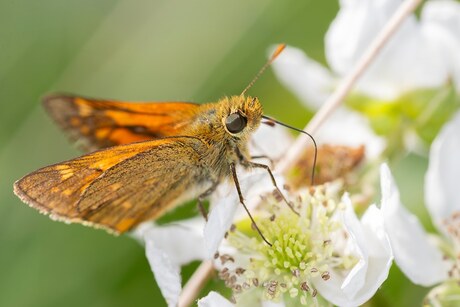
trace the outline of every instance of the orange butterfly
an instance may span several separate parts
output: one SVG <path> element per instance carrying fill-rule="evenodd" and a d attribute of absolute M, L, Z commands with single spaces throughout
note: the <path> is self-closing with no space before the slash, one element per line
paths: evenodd
<path fill-rule="evenodd" d="M 87 149 L 96 149 L 116 145 L 81 157 L 40 169 L 15 182 L 15 193 L 25 202 L 44 213 L 49 213 L 53 218 L 107 228 L 118 233 L 125 232 L 143 221 L 156 218 L 175 205 L 187 199 L 210 193 L 222 179 L 229 176 L 236 163 L 250 163 L 247 148 L 247 142 L 251 132 L 255 130 L 260 123 L 262 111 L 259 101 L 255 98 L 239 96 L 224 98 L 217 103 L 200 105 L 184 103 L 142 103 L 109 102 L 66 96 L 53 96 L 45 100 L 45 104 L 59 124 L 75 138 L 82 141 Z M 142 119 L 138 125 L 134 118 Z M 162 138 L 151 140 L 157 136 Z"/>
<path fill-rule="evenodd" d="M 240 96 L 225 97 L 217 102 L 200 105 L 186 102 L 144 103 L 122 102 L 99 100 L 63 95 L 56 95 L 45 98 L 44 104 L 50 115 L 82 147 L 90 151 L 99 150 L 74 159 L 42 168 L 18 180 L 14 186 L 14 191 L 24 202 L 55 219 L 103 228 L 115 233 L 124 233 L 144 221 L 158 218 L 167 211 L 186 200 L 198 197 L 199 205 L 224 178 L 233 177 L 242 204 L 244 204 L 234 166 L 239 164 L 245 167 L 259 167 L 267 170 L 276 188 L 276 183 L 268 166 L 250 161 L 248 142 L 251 135 L 261 123 L 262 117 L 274 122 L 263 114 L 261 104 L 257 98 L 244 96 L 245 92 L 262 72 L 283 49 L 285 45 L 280 45 L 271 58 Z M 270 244 L 263 236 L 256 226 L 263 239 Z"/>

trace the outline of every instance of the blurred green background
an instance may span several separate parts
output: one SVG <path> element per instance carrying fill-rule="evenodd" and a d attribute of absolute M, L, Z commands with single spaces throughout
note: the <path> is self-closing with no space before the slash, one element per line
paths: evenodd
<path fill-rule="evenodd" d="M 302 48 L 312 57 L 324 63 L 323 37 L 338 8 L 337 1 L 259 0 L 218 1 L 206 0 L 185 1 L 167 0 L 158 1 L 146 0 L 131 1 L 95 0 L 64 1 L 60 0 L 16 1 L 0 0 L 0 218 L 0 306 L 160 306 L 165 304 L 156 285 L 141 246 L 128 236 L 115 237 L 94 229 L 54 222 L 19 201 L 12 193 L 13 182 L 25 174 L 43 166 L 74 157 L 79 153 L 45 114 L 40 104 L 40 97 L 49 92 L 70 92 L 88 96 L 130 100 L 178 100 L 202 102 L 214 101 L 225 95 L 239 94 L 266 60 L 267 50 L 273 44 L 283 42 Z M 250 90 L 250 94 L 259 97 L 267 113 L 291 124 L 303 127 L 309 116 L 294 96 L 284 89 L 269 70 Z M 420 190 L 426 163 L 424 159 L 412 158 L 400 168 L 399 175 L 410 169 L 420 175 L 420 180 L 409 182 L 415 190 Z M 421 203 L 422 195 L 402 194 L 409 203 Z M 185 279 L 197 264 L 193 264 L 186 269 Z M 390 296 L 397 298 L 398 290 L 389 289 Z M 380 301 L 384 306 L 389 301 L 383 296 Z M 420 289 L 413 287 L 414 293 L 421 294 Z M 402 280 L 397 271 L 394 280 Z"/>

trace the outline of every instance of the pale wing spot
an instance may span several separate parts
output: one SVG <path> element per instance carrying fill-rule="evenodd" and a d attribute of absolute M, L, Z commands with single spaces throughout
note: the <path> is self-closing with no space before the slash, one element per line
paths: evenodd
<path fill-rule="evenodd" d="M 64 165 L 58 165 L 54 167 L 56 168 L 54 169 L 58 170 L 61 177 L 61 180 L 65 180 L 73 176 L 74 174 L 74 170 L 69 167 L 70 166 Z"/>
<path fill-rule="evenodd" d="M 72 172 L 63 172 L 59 173 L 61 174 L 61 180 L 63 180 L 63 181 L 73 176 L 75 174 Z"/>
<path fill-rule="evenodd" d="M 136 150 L 131 152 L 124 153 L 122 152 L 114 154 L 113 154 L 105 159 L 98 161 L 97 160 L 89 166 L 89 168 L 94 169 L 106 170 L 111 167 L 120 162 L 137 154 Z"/>
<path fill-rule="evenodd" d="M 116 225 L 116 229 L 120 232 L 123 232 L 131 228 L 131 227 L 136 221 L 135 219 L 131 218 L 126 218 L 124 219 Z"/>
<path fill-rule="evenodd" d="M 69 170 L 69 166 L 65 165 L 66 164 L 62 164 L 60 165 L 56 165 L 54 168 L 59 171 Z"/>
<path fill-rule="evenodd" d="M 66 189 L 62 191 L 62 194 L 66 196 L 70 196 L 73 192 L 73 190 L 71 189 Z"/>
<path fill-rule="evenodd" d="M 75 99 L 75 100 L 78 105 L 78 109 L 79 115 L 84 117 L 87 116 L 91 115 L 93 112 L 93 108 L 88 105 L 87 105 L 85 100 L 79 99 Z"/>

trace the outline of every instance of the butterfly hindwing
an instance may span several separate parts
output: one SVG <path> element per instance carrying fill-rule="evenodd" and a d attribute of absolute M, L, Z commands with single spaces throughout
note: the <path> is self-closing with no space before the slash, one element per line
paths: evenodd
<path fill-rule="evenodd" d="M 158 217 L 173 206 L 185 191 L 194 190 L 197 186 L 195 179 L 203 169 L 195 166 L 205 146 L 199 139 L 188 137 L 174 137 L 163 139 L 118 146 L 88 154 L 75 159 L 43 168 L 24 177 L 15 183 L 15 192 L 20 198 L 31 206 L 55 218 L 70 222 L 77 222 L 111 230 L 116 233 L 123 233 L 141 222 Z M 178 152 L 184 153 L 178 160 Z"/>
<path fill-rule="evenodd" d="M 148 103 L 102 100 L 59 94 L 45 97 L 43 101 L 46 110 L 59 126 L 67 132 L 72 140 L 76 142 L 83 150 L 92 151 L 117 145 L 127 144 L 140 141 L 145 141 L 164 137 L 180 135 L 182 130 L 193 120 L 199 105 L 185 102 L 152 102 Z"/>

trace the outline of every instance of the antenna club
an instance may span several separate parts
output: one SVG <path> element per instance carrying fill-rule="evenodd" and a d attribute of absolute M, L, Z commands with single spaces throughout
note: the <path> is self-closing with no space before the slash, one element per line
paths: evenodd
<path fill-rule="evenodd" d="M 271 61 L 272 61 L 278 57 L 285 48 L 286 46 L 286 44 L 282 43 L 283 44 L 279 44 L 274 52 L 271 57 Z"/>
<path fill-rule="evenodd" d="M 253 87 L 252 86 L 255 82 L 262 74 L 265 70 L 276 58 L 285 48 L 287 46 L 284 44 L 279 44 L 273 54 L 265 64 L 259 71 L 253 79 L 243 91 L 242 90 L 241 96 L 243 96 L 249 88 Z"/>

